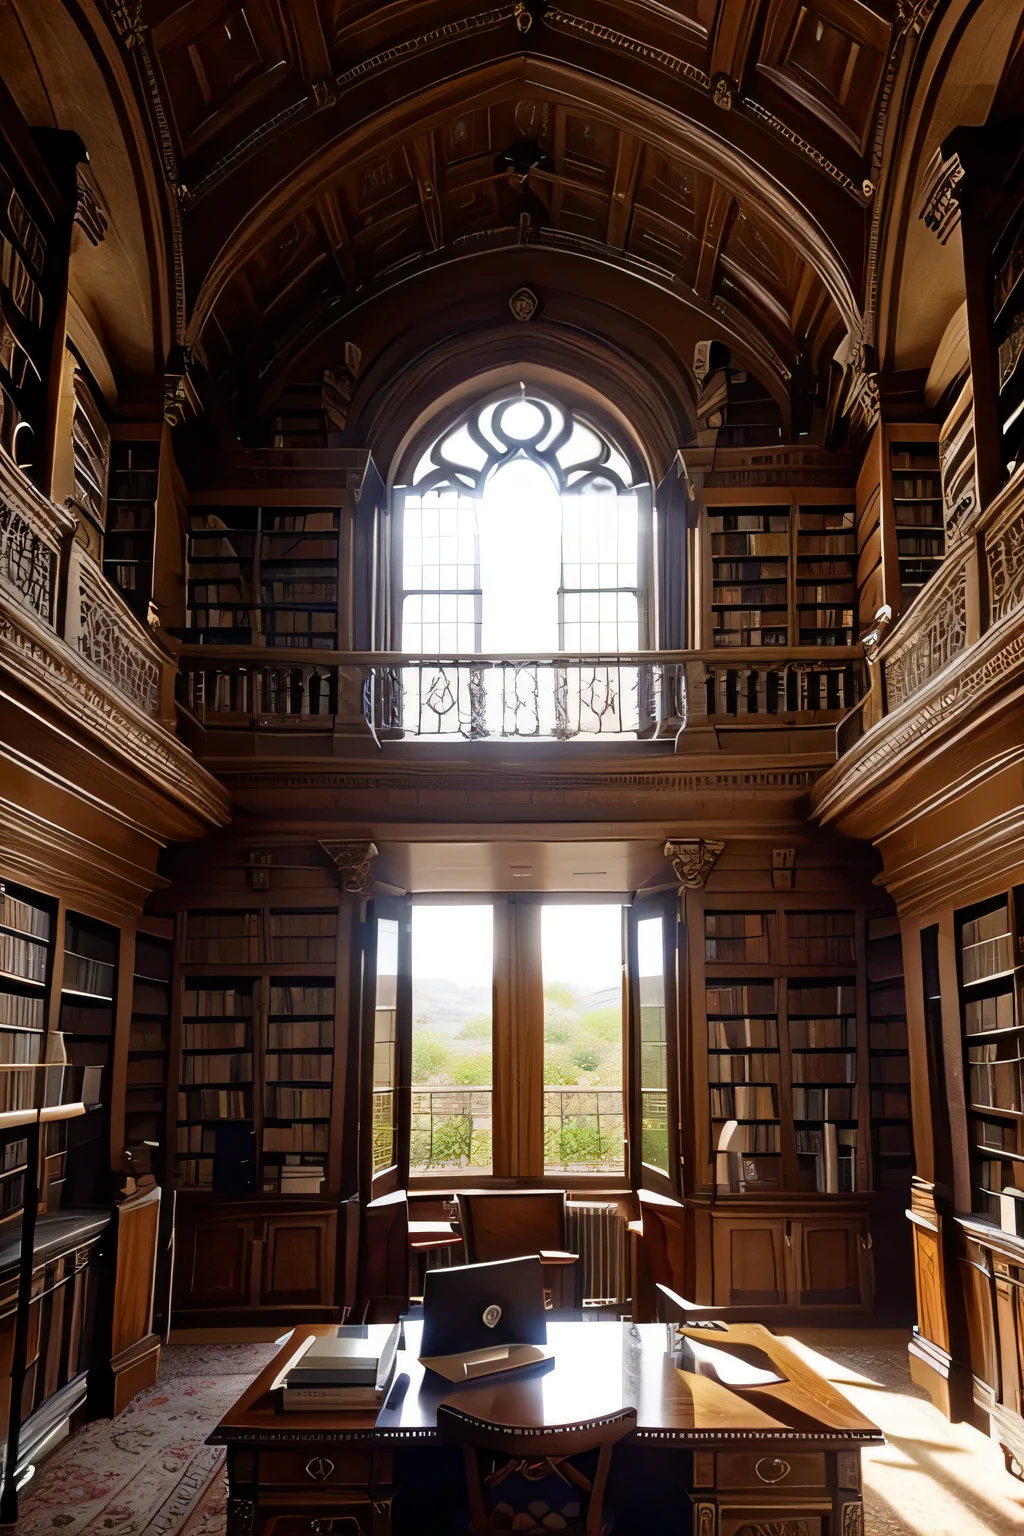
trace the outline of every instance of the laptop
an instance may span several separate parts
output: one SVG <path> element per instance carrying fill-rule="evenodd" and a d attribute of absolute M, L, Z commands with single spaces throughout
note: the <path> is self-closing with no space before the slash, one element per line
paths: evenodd
<path fill-rule="evenodd" d="M 451 1381 L 463 1381 L 520 1369 L 553 1359 L 548 1348 L 541 1261 L 535 1255 L 506 1260 L 427 1271 L 424 1280 L 424 1317 L 420 1361 L 429 1368 Z"/>

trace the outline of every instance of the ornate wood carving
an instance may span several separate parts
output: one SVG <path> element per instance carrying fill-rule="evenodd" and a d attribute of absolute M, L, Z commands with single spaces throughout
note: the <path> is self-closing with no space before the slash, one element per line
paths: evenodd
<path fill-rule="evenodd" d="M 1002 619 L 1019 608 L 1024 601 L 1024 505 L 1017 510 L 1011 519 L 1002 524 L 987 545 L 992 620 Z"/>
<path fill-rule="evenodd" d="M 668 840 L 664 848 L 665 856 L 670 859 L 674 871 L 680 883 L 680 891 L 689 889 L 693 890 L 703 888 L 710 873 L 725 847 L 725 842 L 701 838 L 693 840 Z"/>
<path fill-rule="evenodd" d="M 933 233 L 944 246 L 960 222 L 961 210 L 956 194 L 957 188 L 964 175 L 964 168 L 956 151 L 944 160 L 940 147 L 935 152 L 922 176 L 922 204 L 919 216 Z"/>
<path fill-rule="evenodd" d="M 0 660 L 12 674 L 59 706 L 127 762 L 184 803 L 193 812 L 214 825 L 224 825 L 230 817 L 230 802 L 224 790 L 176 738 L 135 708 L 128 699 L 116 700 L 101 684 L 74 664 L 74 654 L 63 642 L 18 622 L 14 614 L 4 613 L 0 603 Z"/>
<path fill-rule="evenodd" d="M 158 713 L 160 668 L 131 632 L 139 628 L 134 618 L 121 611 L 110 585 L 92 563 L 81 557 L 75 563 L 78 577 L 77 626 L 68 626 L 69 634 L 73 632 L 79 653 L 109 680 L 116 690 L 147 715 L 154 716 Z"/>
<path fill-rule="evenodd" d="M 59 509 L 38 491 L 4 453 L 0 450 L 0 588 L 50 628 L 54 627 L 57 578 L 61 547 L 70 539 L 75 527 L 75 518 L 69 512 Z"/>
<path fill-rule="evenodd" d="M 334 861 L 339 873 L 342 889 L 346 892 L 356 894 L 364 893 L 370 885 L 370 865 L 378 853 L 377 845 L 372 841 L 340 843 L 322 841 L 321 845 Z"/>
<path fill-rule="evenodd" d="M 861 1485 L 861 1458 L 859 1452 L 841 1451 L 837 1453 L 837 1479 L 839 1487 L 843 1489 L 859 1489 Z"/>
<path fill-rule="evenodd" d="M 884 666 L 889 707 L 897 707 L 966 647 L 967 640 L 967 571 L 962 560 L 953 572 L 945 573 L 928 589 L 913 632 L 903 643 L 885 656 Z"/>

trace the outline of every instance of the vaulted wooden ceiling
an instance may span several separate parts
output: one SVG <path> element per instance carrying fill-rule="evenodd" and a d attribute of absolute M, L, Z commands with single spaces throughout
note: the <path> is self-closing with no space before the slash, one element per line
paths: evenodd
<path fill-rule="evenodd" d="M 869 337 L 879 219 L 876 199 L 889 116 L 908 56 L 941 0 L 517 0 L 105 0 L 110 31 L 134 69 L 134 94 L 151 121 L 153 152 L 171 186 L 175 340 L 198 358 L 214 391 L 265 411 L 290 379 L 309 375 L 346 340 L 356 342 L 370 371 L 402 325 L 415 333 L 401 364 L 457 333 L 458 300 L 471 307 L 490 292 L 492 323 L 515 327 L 506 307 L 516 260 L 536 275 L 538 250 L 551 250 L 552 287 L 591 307 L 590 330 L 614 330 L 609 313 L 630 313 L 652 289 L 666 298 L 662 339 L 678 358 L 677 389 L 689 393 L 694 340 L 723 339 L 784 406 L 799 377 L 825 395 L 836 345 L 849 333 L 853 357 Z M 554 301 L 541 307 L 540 324 L 588 329 L 584 313 L 564 321 Z"/>

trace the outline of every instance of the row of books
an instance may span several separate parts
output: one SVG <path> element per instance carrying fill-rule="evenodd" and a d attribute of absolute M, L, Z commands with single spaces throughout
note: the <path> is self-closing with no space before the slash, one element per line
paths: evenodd
<path fill-rule="evenodd" d="M 805 1052 L 795 1051 L 792 1056 L 792 1079 L 794 1083 L 854 1083 L 856 1079 L 856 1056 L 851 1052 Z"/>
<path fill-rule="evenodd" d="M 777 1053 L 750 1052 L 742 1054 L 711 1054 L 708 1060 L 708 1075 L 710 1083 L 738 1083 L 751 1082 L 780 1083 L 780 1059 Z"/>
<path fill-rule="evenodd" d="M 269 1050 L 295 1050 L 325 1048 L 332 1048 L 334 1043 L 334 1028 L 332 1019 L 296 1021 L 271 1019 L 268 1024 L 267 1043 Z"/>
<path fill-rule="evenodd" d="M 252 1118 L 251 1089 L 194 1089 L 178 1093 L 178 1119 L 182 1121 L 247 1120 Z"/>
<path fill-rule="evenodd" d="M 263 1131 L 263 1149 L 265 1153 L 326 1153 L 328 1149 L 329 1126 L 325 1121 L 315 1122 L 301 1122 L 280 1126 L 265 1125 Z"/>
<path fill-rule="evenodd" d="M 770 1086 L 739 1085 L 727 1087 L 714 1087 L 710 1088 L 711 1112 L 714 1118 L 750 1120 L 758 1119 L 773 1120 L 777 1117 L 776 1090 Z"/>
<path fill-rule="evenodd" d="M 0 991 L 0 1026 L 11 1029 L 23 1029 L 42 1030 L 45 1022 L 44 1001 L 41 996 L 26 996 L 7 991 Z"/>
<path fill-rule="evenodd" d="M 250 990 L 231 987 L 212 987 L 208 988 L 187 988 L 184 995 L 183 1012 L 185 1019 L 207 1019 L 212 1020 L 250 1018 L 252 1010 L 252 995 Z"/>
<path fill-rule="evenodd" d="M 44 942 L 36 942 L 0 930 L 0 973 L 40 983 L 44 982 L 46 974 L 47 948 Z"/>
<path fill-rule="evenodd" d="M 305 1088 L 278 1086 L 265 1089 L 265 1112 L 268 1117 L 283 1119 L 329 1119 L 331 1108 L 331 1088 Z"/>
<path fill-rule="evenodd" d="M 253 1055 L 248 1052 L 221 1053 L 185 1054 L 181 1063 L 181 1082 L 187 1084 L 215 1084 L 238 1083 L 251 1084 L 253 1075 Z"/>
<path fill-rule="evenodd" d="M 307 1080 L 330 1082 L 333 1074 L 333 1056 L 325 1053 L 312 1051 L 307 1053 L 270 1052 L 265 1056 L 264 1073 L 266 1081 L 278 1081 L 291 1082 Z"/>
<path fill-rule="evenodd" d="M 804 1121 L 835 1120 L 848 1120 L 857 1118 L 853 1092 L 849 1089 L 823 1088 L 793 1088 L 793 1119 Z"/>
<path fill-rule="evenodd" d="M 49 913 L 15 897 L 6 891 L 0 891 L 0 925 L 44 941 L 49 939 L 51 931 L 51 921 Z"/>

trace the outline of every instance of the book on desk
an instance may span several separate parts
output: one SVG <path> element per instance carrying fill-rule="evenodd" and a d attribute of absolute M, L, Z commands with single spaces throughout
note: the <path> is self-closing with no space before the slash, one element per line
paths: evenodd
<path fill-rule="evenodd" d="M 282 1383 L 282 1406 L 287 1411 L 305 1411 L 379 1408 L 384 1401 L 392 1379 L 401 1335 L 401 1323 L 338 1326 L 322 1337 L 310 1337 L 300 1356 L 293 1362 Z"/>

